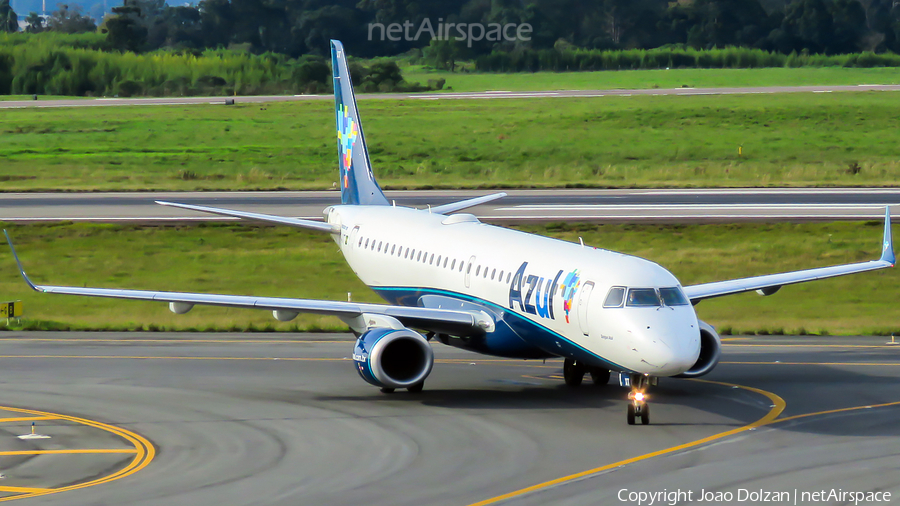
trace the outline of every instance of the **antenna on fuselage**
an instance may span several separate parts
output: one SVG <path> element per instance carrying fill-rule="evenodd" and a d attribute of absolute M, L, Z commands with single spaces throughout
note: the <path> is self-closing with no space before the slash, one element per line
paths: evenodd
<path fill-rule="evenodd" d="M 584 247 L 584 243 L 582 238 L 583 237 L 579 236 L 579 240 L 581 247 Z"/>

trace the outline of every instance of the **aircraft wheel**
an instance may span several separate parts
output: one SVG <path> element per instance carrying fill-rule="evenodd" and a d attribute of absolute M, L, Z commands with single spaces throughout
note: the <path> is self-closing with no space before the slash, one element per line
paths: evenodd
<path fill-rule="evenodd" d="M 649 405 L 645 404 L 642 407 L 640 416 L 642 425 L 649 425 L 650 422 L 649 417 Z"/>
<path fill-rule="evenodd" d="M 635 408 L 633 404 L 629 403 L 627 406 L 627 419 L 628 425 L 634 425 L 635 423 Z"/>
<path fill-rule="evenodd" d="M 563 373 L 566 386 L 575 387 L 581 385 L 584 375 L 586 371 L 584 366 L 580 364 L 573 359 L 565 359 L 564 364 L 564 369 Z"/>
<path fill-rule="evenodd" d="M 383 387 L 379 390 L 383 393 L 388 394 L 394 393 L 395 389 L 394 388 Z"/>
<path fill-rule="evenodd" d="M 590 373 L 593 384 L 599 386 L 603 386 L 607 385 L 610 379 L 611 374 L 609 370 L 597 367 L 590 368 Z"/>
<path fill-rule="evenodd" d="M 413 393 L 419 393 L 423 391 L 424 383 L 425 382 L 421 382 L 407 388 L 408 392 Z"/>

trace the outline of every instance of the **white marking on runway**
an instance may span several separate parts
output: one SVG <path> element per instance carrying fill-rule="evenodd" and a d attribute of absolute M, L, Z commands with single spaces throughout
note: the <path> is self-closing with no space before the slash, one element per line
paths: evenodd
<path fill-rule="evenodd" d="M 882 213 L 868 214 L 654 214 L 648 213 L 646 214 L 604 214 L 537 216 L 533 215 L 504 215 L 480 216 L 479 219 L 484 220 L 528 221 L 533 220 L 600 220 L 604 219 L 615 220 L 711 220 L 723 219 L 760 220 L 785 219 L 834 220 L 872 220 L 884 218 Z"/>
<path fill-rule="evenodd" d="M 809 211 L 816 210 L 827 211 L 833 209 L 883 210 L 886 205 L 900 205 L 896 203 L 890 204 L 874 204 L 868 203 L 858 204 L 743 204 L 736 204 L 583 204 L 563 205 L 539 204 L 497 208 L 496 211 L 582 211 L 599 210 L 649 210 L 660 209 L 691 210 L 752 210 L 800 210 Z"/>
<path fill-rule="evenodd" d="M 794 189 L 729 188 L 709 188 L 707 189 L 677 189 L 636 191 L 632 194 L 651 195 L 670 195 L 674 194 L 691 195 L 706 195 L 710 194 L 733 195 L 808 195 L 819 194 L 823 195 L 844 194 L 880 194 L 887 193 L 896 194 L 900 193 L 900 188 L 816 188 Z"/>

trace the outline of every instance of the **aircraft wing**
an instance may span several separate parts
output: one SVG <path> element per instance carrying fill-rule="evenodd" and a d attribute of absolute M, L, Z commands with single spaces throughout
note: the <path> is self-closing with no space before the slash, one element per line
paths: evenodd
<path fill-rule="evenodd" d="M 195 305 L 202 305 L 257 309 L 295 313 L 308 313 L 336 316 L 348 321 L 360 317 L 365 318 L 369 315 L 382 315 L 392 317 L 405 326 L 454 335 L 479 335 L 495 324 L 486 313 L 471 311 L 334 301 L 248 296 L 136 290 L 37 285 L 32 282 L 25 272 L 10 239 L 8 234 L 4 231 L 21 274 L 29 286 L 36 291 L 46 293 L 137 300 L 167 302 L 181 305 L 169 307 L 183 313 Z"/>
<path fill-rule="evenodd" d="M 876 270 L 893 267 L 896 262 L 893 250 L 892 241 L 890 212 L 888 207 L 885 215 L 885 219 L 882 254 L 880 259 L 871 261 L 775 274 L 708 283 L 684 287 L 684 291 L 693 304 L 705 299 L 756 290 L 765 295 L 769 295 L 786 285 Z"/>
<path fill-rule="evenodd" d="M 297 218 L 284 217 L 264 214 L 200 206 L 160 201 L 156 201 L 157 204 L 208 213 L 264 222 L 322 231 L 336 234 L 340 234 L 340 230 L 327 223 Z"/>

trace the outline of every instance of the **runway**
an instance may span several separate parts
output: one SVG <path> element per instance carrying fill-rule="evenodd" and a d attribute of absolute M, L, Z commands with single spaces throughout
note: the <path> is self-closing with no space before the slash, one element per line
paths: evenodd
<path fill-rule="evenodd" d="M 781 86 L 759 87 L 704 88 L 638 89 L 574 90 L 528 91 L 517 92 L 513 91 L 456 92 L 446 91 L 430 93 L 378 93 L 357 95 L 357 99 L 396 100 L 437 100 L 527 98 L 573 98 L 646 95 L 651 96 L 671 95 L 682 96 L 785 93 L 816 93 L 878 91 L 900 91 L 900 86 L 896 85 L 864 84 L 866 85 L 818 86 Z M 39 100 L 0 101 L 0 108 L 36 108 L 165 105 L 215 104 L 223 105 L 230 100 L 235 104 L 248 103 L 323 100 L 333 100 L 333 95 L 294 95 L 288 96 L 184 97 L 134 98 L 100 98 L 92 99 L 84 98 Z"/>
<path fill-rule="evenodd" d="M 678 504 L 723 504 L 697 501 L 700 492 L 778 491 L 799 494 L 831 490 L 900 493 L 895 459 L 900 447 L 899 347 L 886 346 L 884 337 L 752 337 L 727 340 L 721 365 L 703 381 L 664 379 L 651 393 L 652 423 L 649 427 L 625 425 L 625 390 L 616 386 L 567 388 L 561 384 L 561 362 L 493 360 L 434 343 L 437 362 L 422 394 L 383 394 L 357 377 L 349 358 L 353 338 L 337 334 L 2 333 L 2 409 L 34 410 L 101 423 L 150 441 L 146 464 L 132 473 L 103 481 L 133 462 L 133 453 L 61 453 L 76 449 L 129 449 L 128 443 L 93 426 L 52 418 L 35 422 L 38 430 L 52 439 L 21 441 L 11 436 L 27 432 L 29 422 L 0 418 L 3 446 L 0 450 L 0 493 L 7 499 L 22 498 L 26 504 L 242 505 L 353 504 L 391 505 L 552 504 L 636 504 L 620 494 L 680 490 L 694 494 Z M 841 504 L 845 501 L 800 501 L 796 504 Z M 54 448 L 60 453 L 34 453 Z"/>
<path fill-rule="evenodd" d="M 536 221 L 615 221 L 688 222 L 807 220 L 860 220 L 883 219 L 885 205 L 900 205 L 900 188 L 750 189 L 650 189 L 590 190 L 565 189 L 551 190 L 507 190 L 508 197 L 467 210 L 485 221 L 504 223 Z M 153 201 L 162 200 L 286 216 L 321 219 L 323 208 L 341 203 L 337 191 L 315 192 L 184 192 L 122 193 L 0 193 L 0 221 L 15 222 L 56 221 L 147 222 L 200 221 L 226 221 L 232 219 L 157 205 Z M 398 205 L 423 208 L 492 193 L 500 190 L 438 191 L 388 191 L 386 196 Z"/>

